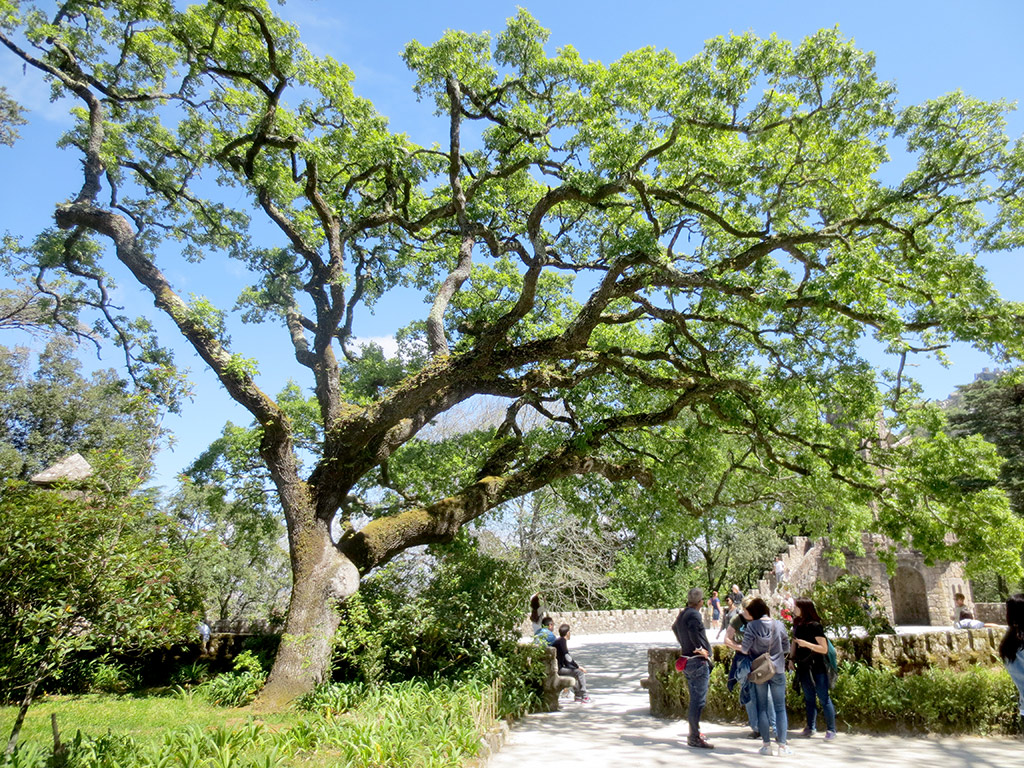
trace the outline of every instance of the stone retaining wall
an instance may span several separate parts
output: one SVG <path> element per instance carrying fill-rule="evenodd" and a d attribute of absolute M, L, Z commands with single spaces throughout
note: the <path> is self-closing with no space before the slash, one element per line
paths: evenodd
<path fill-rule="evenodd" d="M 672 625 L 680 610 L 678 607 L 667 609 L 651 609 L 592 611 L 546 612 L 554 621 L 556 635 L 560 624 L 565 623 L 569 624 L 574 635 L 640 632 L 670 630 Z M 527 619 L 522 626 L 524 636 L 530 635 L 532 630 L 531 623 Z"/>
<path fill-rule="evenodd" d="M 997 648 L 1005 632 L 1000 628 L 984 628 L 976 630 L 952 630 L 909 635 L 879 635 L 873 639 L 867 661 L 874 667 L 885 666 L 896 669 L 902 674 L 916 673 L 931 667 L 966 669 L 976 666 L 1001 666 Z"/>
<path fill-rule="evenodd" d="M 984 603 L 976 602 L 974 605 L 974 612 L 975 618 L 983 622 L 1004 624 L 1006 620 L 1006 608 L 1005 603 L 1001 602 L 993 603 Z"/>

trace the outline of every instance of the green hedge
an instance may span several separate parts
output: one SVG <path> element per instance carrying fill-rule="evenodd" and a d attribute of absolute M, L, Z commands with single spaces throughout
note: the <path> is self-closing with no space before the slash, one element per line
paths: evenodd
<path fill-rule="evenodd" d="M 900 676 L 891 670 L 873 668 L 862 663 L 843 663 L 831 694 L 840 727 L 869 731 L 900 731 L 984 734 L 1017 732 L 1017 690 L 1006 672 L 1001 668 L 978 667 L 967 671 L 933 668 L 919 674 Z M 738 701 L 738 690 L 727 691 L 728 664 L 716 664 L 712 672 L 705 715 L 710 720 L 746 722 L 746 714 Z M 805 710 L 802 692 L 793 689 L 791 672 L 787 681 L 787 708 L 791 730 L 805 724 Z M 686 685 L 682 674 L 673 672 L 665 683 L 668 691 L 685 699 Z"/>
<path fill-rule="evenodd" d="M 980 667 L 966 671 L 932 668 L 921 673 L 901 677 L 891 670 L 877 669 L 861 664 L 843 665 L 832 694 L 841 722 L 876 729 L 905 729 L 930 732 L 983 734 L 997 732 L 1014 732 L 1017 726 L 1017 691 L 1008 674 L 1002 668 Z"/>

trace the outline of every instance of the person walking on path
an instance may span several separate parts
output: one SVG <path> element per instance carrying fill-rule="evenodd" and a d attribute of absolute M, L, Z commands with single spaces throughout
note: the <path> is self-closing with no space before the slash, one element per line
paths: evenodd
<path fill-rule="evenodd" d="M 710 600 L 712 626 L 716 623 L 720 623 L 721 617 L 721 603 L 719 599 L 717 590 L 713 590 L 712 593 L 711 602 Z"/>
<path fill-rule="evenodd" d="M 688 720 L 689 727 L 688 746 L 697 748 L 710 749 L 715 748 L 700 732 L 700 718 L 705 705 L 709 685 L 711 657 L 711 645 L 707 637 L 700 611 L 704 601 L 703 589 L 693 588 L 689 590 L 686 608 L 680 612 L 672 626 L 673 631 L 680 645 L 685 662 L 683 672 L 687 680 L 689 695 Z"/>
<path fill-rule="evenodd" d="M 825 715 L 826 727 L 825 740 L 836 739 L 836 718 L 834 705 L 830 698 L 829 690 L 830 684 L 827 666 L 828 643 L 820 617 L 813 602 L 807 598 L 799 598 L 794 601 L 793 624 L 794 636 L 792 657 L 804 696 L 806 710 L 807 724 L 800 735 L 808 738 L 814 735 L 816 728 L 817 709 L 816 696 Z"/>
<path fill-rule="evenodd" d="M 1024 594 L 1019 593 L 1010 597 L 1006 602 L 1006 616 L 1007 630 L 999 646 L 999 653 L 1004 665 L 1016 686 L 1018 690 L 1018 709 L 1020 717 L 1019 723 L 1022 735 L 1024 733 Z"/>
<path fill-rule="evenodd" d="M 733 617 L 737 614 L 739 607 L 733 600 L 731 593 L 725 596 L 726 603 L 718 630 L 716 634 L 716 640 L 721 636 L 722 632 L 727 630 Z"/>
<path fill-rule="evenodd" d="M 586 677 L 586 668 L 578 664 L 569 653 L 567 642 L 571 635 L 570 627 L 567 623 L 559 626 L 559 637 L 552 643 L 556 650 L 557 663 L 559 675 L 570 676 L 576 680 L 574 687 L 575 701 L 581 703 L 589 703 L 591 700 L 587 690 Z"/>
<path fill-rule="evenodd" d="M 776 715 L 776 731 L 779 756 L 791 755 L 792 751 L 787 744 L 788 723 L 785 705 L 786 681 L 786 657 L 790 649 L 789 639 L 785 626 L 779 621 L 772 619 L 766 603 L 759 597 L 754 597 L 746 606 L 747 613 L 751 618 L 746 627 L 741 650 L 754 660 L 767 652 L 776 674 L 765 683 L 755 683 L 759 722 L 759 731 L 763 743 L 759 752 L 763 755 L 773 755 L 770 740 L 770 726 L 767 710 L 769 703 L 769 690 Z"/>
<path fill-rule="evenodd" d="M 732 598 L 734 606 L 738 609 L 742 606 L 742 602 L 745 594 L 739 588 L 738 584 L 733 584 L 731 588 L 730 597 Z"/>

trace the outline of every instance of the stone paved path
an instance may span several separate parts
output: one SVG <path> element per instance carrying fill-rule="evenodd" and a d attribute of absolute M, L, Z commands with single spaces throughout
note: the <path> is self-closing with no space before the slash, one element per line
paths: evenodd
<path fill-rule="evenodd" d="M 884 766 L 924 768 L 1024 768 L 1024 742 L 1007 738 L 877 736 L 841 733 L 835 742 L 824 742 L 820 736 L 807 741 L 790 734 L 790 745 L 795 754 L 786 758 L 759 756 L 760 741 L 746 739 L 747 727 L 704 723 L 702 729 L 716 748 L 711 751 L 686 748 L 686 721 L 659 720 L 650 716 L 646 691 L 638 683 L 646 674 L 646 651 L 648 647 L 675 644 L 670 632 L 573 637 L 569 644 L 576 658 L 589 669 L 588 682 L 594 701 L 587 706 L 564 702 L 561 712 L 528 716 L 514 727 L 509 742 L 488 762 L 488 768 L 522 768 L 526 766 L 609 768 L 657 768 L 661 766 L 719 766 L 733 768 L 785 761 L 807 768 L 837 768 L 841 766 Z"/>

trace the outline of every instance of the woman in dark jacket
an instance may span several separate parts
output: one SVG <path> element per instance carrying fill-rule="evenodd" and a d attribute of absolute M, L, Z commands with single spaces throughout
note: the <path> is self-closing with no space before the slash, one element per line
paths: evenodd
<path fill-rule="evenodd" d="M 836 724 L 835 709 L 830 697 L 827 665 L 828 642 L 818 613 L 812 601 L 807 598 L 797 598 L 795 602 L 793 617 L 794 640 L 792 657 L 804 695 L 807 717 L 807 726 L 800 735 L 810 738 L 815 733 L 817 712 L 816 695 L 825 715 L 826 729 L 825 740 L 836 739 Z"/>
<path fill-rule="evenodd" d="M 1018 689 L 1019 698 L 1018 703 L 1022 733 L 1024 730 L 1024 594 L 1015 594 L 1006 601 L 1006 615 L 1007 631 L 999 647 L 999 652 L 1004 665 Z"/>

